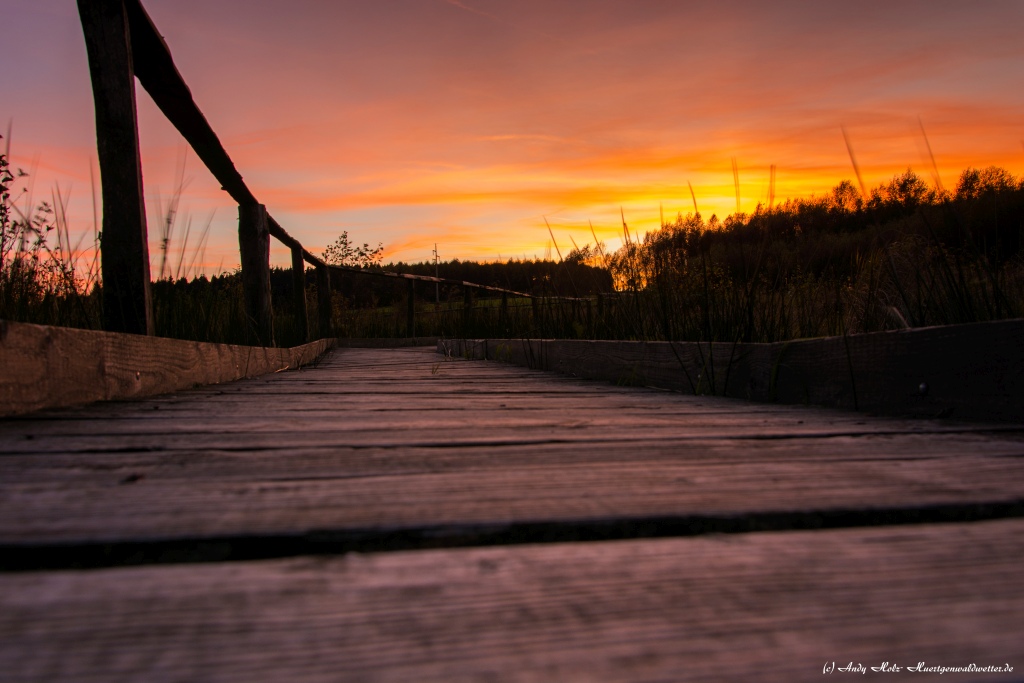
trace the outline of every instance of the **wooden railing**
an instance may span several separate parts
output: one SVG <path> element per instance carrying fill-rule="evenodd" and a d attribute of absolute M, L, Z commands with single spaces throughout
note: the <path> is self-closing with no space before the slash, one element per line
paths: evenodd
<path fill-rule="evenodd" d="M 135 77 L 238 206 L 241 273 L 250 342 L 273 347 L 274 337 L 270 287 L 269 238 L 273 237 L 290 249 L 298 323 L 308 341 L 310 327 L 305 297 L 305 263 L 316 268 L 319 337 L 332 336 L 331 270 L 407 279 L 409 290 L 408 333 L 414 333 L 414 289 L 416 281 L 459 285 L 463 288 L 466 311 L 472 306 L 470 291 L 474 289 L 513 296 L 533 298 L 533 295 L 464 281 L 334 266 L 312 254 L 271 216 L 247 186 L 198 106 L 174 63 L 168 47 L 139 0 L 77 0 L 86 43 L 95 102 L 98 153 L 104 206 L 101 256 L 104 330 L 153 335 L 148 245 L 135 100 Z M 554 297 L 566 301 L 583 301 L 567 297 Z"/>

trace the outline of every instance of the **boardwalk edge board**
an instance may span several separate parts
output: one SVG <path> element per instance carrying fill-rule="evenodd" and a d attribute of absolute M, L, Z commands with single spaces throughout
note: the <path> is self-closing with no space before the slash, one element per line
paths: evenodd
<path fill-rule="evenodd" d="M 1010 421 L 1020 422 L 1024 416 L 1024 320 L 1010 320 L 769 343 L 602 341 L 538 339 L 462 339 L 438 341 L 437 352 L 448 356 L 501 361 L 588 379 L 610 381 L 622 385 L 655 387 L 695 394 L 718 395 L 757 401 L 812 405 L 865 411 L 881 414 Z"/>
<path fill-rule="evenodd" d="M 4 368 L 0 381 L 0 416 L 22 414 L 41 409 L 87 404 L 95 401 L 132 399 L 292 369 L 313 363 L 334 345 L 334 339 L 324 339 L 293 348 L 270 348 L 208 343 L 138 335 L 18 323 L 0 320 L 0 367 Z"/>

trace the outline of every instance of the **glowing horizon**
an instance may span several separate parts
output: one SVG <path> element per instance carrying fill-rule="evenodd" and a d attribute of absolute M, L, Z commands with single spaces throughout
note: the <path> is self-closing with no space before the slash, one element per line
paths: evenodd
<path fill-rule="evenodd" d="M 365 3 L 249 2 L 240 14 L 232 2 L 144 0 L 197 101 L 253 192 L 283 226 L 316 254 L 345 230 L 353 242 L 385 245 L 385 260 L 427 261 L 436 242 L 443 260 L 542 257 L 549 241 L 546 217 L 560 246 L 593 242 L 589 225 L 612 248 L 622 236 L 620 212 L 639 235 L 693 209 L 691 183 L 702 215 L 724 217 L 736 211 L 732 159 L 738 166 L 742 212 L 768 202 L 769 167 L 776 166 L 775 202 L 824 193 L 844 179 L 856 181 L 842 131 L 846 130 L 868 189 L 911 167 L 926 180 L 933 175 L 920 127 L 924 126 L 945 188 L 952 188 L 964 168 L 998 165 L 1019 176 L 1024 172 L 1024 97 L 1017 85 L 1024 74 L 1024 51 L 1012 30 L 1024 17 L 1020 3 L 994 1 L 982 10 L 945 3 L 866 3 L 855 12 L 788 1 L 768 8 L 752 1 L 696 6 L 608 0 L 558 3 L 475 0 L 394 3 L 387 9 Z M 12 164 L 32 171 L 35 198 L 48 198 L 54 185 L 72 193 L 68 219 L 78 234 L 92 234 L 90 167 L 95 157 L 90 82 L 74 2 L 46 5 L 14 0 L 12 47 L 24 66 L 0 73 L 13 125 Z M 160 204 L 173 190 L 183 142 L 139 87 L 138 104 L 153 272 L 159 271 Z M 204 268 L 237 267 L 236 207 L 189 149 L 182 209 L 198 230 L 212 213 Z M 287 250 L 272 241 L 273 263 L 287 265 Z"/>

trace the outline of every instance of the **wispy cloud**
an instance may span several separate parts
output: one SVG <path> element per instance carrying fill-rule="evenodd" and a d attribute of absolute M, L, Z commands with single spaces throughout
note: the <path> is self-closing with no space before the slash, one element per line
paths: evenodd
<path fill-rule="evenodd" d="M 458 0 L 445 0 L 446 4 L 451 5 L 471 13 L 491 19 L 496 21 L 500 21 L 500 19 L 494 15 L 470 6 Z"/>

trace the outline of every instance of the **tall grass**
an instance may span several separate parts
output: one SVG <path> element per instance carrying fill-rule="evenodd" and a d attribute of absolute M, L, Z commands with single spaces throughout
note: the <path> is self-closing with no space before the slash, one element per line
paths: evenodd
<path fill-rule="evenodd" d="M 95 231 L 91 250 L 82 250 L 82 239 L 73 244 L 67 218 L 68 192 L 55 187 L 49 200 L 36 201 L 33 195 L 30 175 L 21 169 L 12 170 L 9 161 L 9 133 L 0 158 L 0 318 L 43 324 L 94 327 L 99 325 L 99 298 L 96 286 L 99 278 L 98 252 L 99 236 Z"/>
<path fill-rule="evenodd" d="M 618 319 L 605 328 L 610 337 L 707 341 L 770 341 L 1019 317 L 1024 313 L 1024 262 L 1021 251 L 1021 233 L 1024 222 L 1024 183 L 1001 169 L 965 170 L 954 193 L 931 188 L 909 170 L 871 191 L 866 199 L 849 180 L 822 197 L 789 201 L 777 207 L 759 206 L 752 215 L 735 214 L 720 223 L 715 215 L 706 221 L 698 212 L 679 217 L 639 241 L 628 240 L 607 262 L 619 290 Z"/>
<path fill-rule="evenodd" d="M 965 170 L 953 192 L 930 186 L 910 170 L 871 190 L 846 180 L 824 195 L 759 206 L 752 214 L 733 214 L 722 221 L 696 212 L 679 216 L 641 238 L 622 217 L 623 247 L 608 255 L 602 245 L 578 247 L 561 263 L 546 261 L 489 264 L 445 263 L 448 277 L 528 291 L 535 295 L 579 296 L 577 303 L 557 299 L 511 300 L 503 313 L 498 299 L 474 301 L 467 319 L 459 287 L 446 287 L 439 303 L 421 291 L 416 302 L 415 334 L 439 336 L 599 338 L 610 339 L 762 342 L 1001 319 L 1024 315 L 1024 257 L 1021 240 L 1024 223 L 1024 185 L 1003 169 Z M 402 336 L 408 333 L 405 284 L 354 275 L 340 283 L 335 325 L 342 336 Z M 433 274 L 433 264 L 390 264 L 386 269 Z"/>

